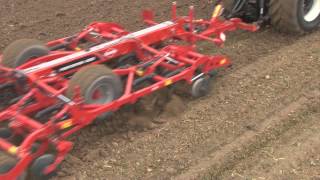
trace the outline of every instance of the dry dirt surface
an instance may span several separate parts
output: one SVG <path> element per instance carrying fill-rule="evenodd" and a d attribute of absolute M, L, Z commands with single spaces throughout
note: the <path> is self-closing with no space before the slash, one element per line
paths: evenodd
<path fill-rule="evenodd" d="M 116 180 L 121 179 L 235 179 L 320 179 L 320 31 L 304 36 L 291 36 L 275 32 L 268 27 L 256 33 L 238 32 L 230 34 L 227 43 L 223 49 L 218 49 L 209 44 L 201 43 L 201 51 L 210 54 L 220 53 L 229 55 L 233 60 L 234 64 L 233 68 L 221 73 L 214 81 L 210 94 L 203 98 L 193 100 L 179 91 L 158 93 L 152 106 L 144 107 L 150 101 L 147 97 L 138 105 L 143 107 L 132 113 L 132 107 L 123 110 L 104 124 L 91 126 L 83 130 L 71 138 L 75 143 L 74 149 L 64 162 L 55 179 L 69 180 L 104 179 Z M 58 0 L 52 1 L 30 0 L 0 0 L 0 42 L 0 50 L 13 40 L 21 38 L 37 38 L 45 41 L 74 33 L 93 21 L 116 21 L 133 30 L 141 28 L 138 23 L 140 10 L 144 7 L 149 7 L 157 10 L 157 16 L 164 20 L 169 16 L 170 2 L 166 1 L 86 0 Z M 208 0 L 180 0 L 179 11 L 186 12 L 188 4 L 195 4 L 200 17 L 206 17 L 211 14 L 212 2 Z M 160 102 L 165 99 L 169 101 Z"/>

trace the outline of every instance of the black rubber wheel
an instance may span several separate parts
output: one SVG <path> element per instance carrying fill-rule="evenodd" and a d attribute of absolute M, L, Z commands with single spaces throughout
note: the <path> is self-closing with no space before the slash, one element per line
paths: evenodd
<path fill-rule="evenodd" d="M 67 91 L 67 97 L 72 98 L 74 97 L 74 93 L 75 87 L 79 87 L 82 96 L 86 104 L 106 104 L 111 102 L 118 98 L 122 95 L 122 83 L 120 78 L 112 72 L 112 70 L 107 67 L 103 65 L 92 65 L 85 67 L 73 75 L 69 82 L 69 87 Z M 97 122 L 101 119 L 101 120 L 107 118 L 113 113 L 108 112 L 98 117 Z"/>
<path fill-rule="evenodd" d="M 191 91 L 191 95 L 196 98 L 202 97 L 208 94 L 209 93 L 211 88 L 210 77 L 204 77 L 200 78 L 194 81 L 192 85 Z"/>
<path fill-rule="evenodd" d="M 297 33 L 305 32 L 313 30 L 319 26 L 320 22 L 320 0 L 270 0 L 269 7 L 269 13 L 271 17 L 271 23 L 279 30 L 283 32 L 292 32 Z"/>
<path fill-rule="evenodd" d="M 22 39 L 14 42 L 7 46 L 3 52 L 2 63 L 5 67 L 15 68 L 25 63 L 29 60 L 33 58 L 41 57 L 42 56 L 48 55 L 50 51 L 49 48 L 39 41 L 38 40 L 30 39 Z"/>
<path fill-rule="evenodd" d="M 1 162 L 0 169 L 0 174 L 4 174 L 9 172 L 9 171 L 15 167 L 16 163 L 17 162 L 12 161 L 8 161 L 6 162 Z"/>
<path fill-rule="evenodd" d="M 29 178 L 33 180 L 47 180 L 51 178 L 56 175 L 56 172 L 53 172 L 49 174 L 44 174 L 44 170 L 55 161 L 55 156 L 51 154 L 46 154 L 41 156 L 36 159 L 35 160 L 32 164 L 30 168 L 30 174 Z"/>
<path fill-rule="evenodd" d="M 17 162 L 13 161 L 8 161 L 4 162 L 1 162 L 0 169 L 0 174 L 5 174 L 9 172 L 9 171 L 15 167 Z M 16 179 L 19 180 L 25 180 L 27 176 L 25 172 L 23 172 L 22 175 L 21 175 Z"/>
<path fill-rule="evenodd" d="M 11 135 L 13 135 L 11 130 L 8 128 L 0 128 L 0 138 L 7 139 L 11 137 L 13 136 Z"/>
<path fill-rule="evenodd" d="M 69 87 L 67 91 L 67 97 L 72 98 L 74 94 L 75 87 L 80 87 L 81 94 L 84 98 L 86 104 L 105 104 L 110 102 L 118 98 L 122 93 L 122 83 L 119 77 L 112 72 L 112 70 L 103 65 L 92 65 L 85 67 L 73 75 L 69 82 Z"/>

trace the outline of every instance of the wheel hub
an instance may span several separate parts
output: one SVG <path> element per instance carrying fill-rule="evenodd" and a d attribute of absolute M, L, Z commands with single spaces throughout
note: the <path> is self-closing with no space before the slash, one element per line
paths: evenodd
<path fill-rule="evenodd" d="M 91 103 L 96 104 L 101 104 L 111 101 L 110 97 L 112 97 L 112 93 L 110 89 L 107 85 L 101 85 L 98 87 L 93 91 L 90 99 Z"/>

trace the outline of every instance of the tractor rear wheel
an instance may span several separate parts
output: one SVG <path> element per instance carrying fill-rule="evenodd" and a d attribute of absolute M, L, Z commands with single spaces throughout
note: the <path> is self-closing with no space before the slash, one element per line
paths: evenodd
<path fill-rule="evenodd" d="M 37 40 L 31 39 L 21 39 L 12 43 L 8 46 L 7 46 L 3 52 L 2 62 L 0 63 L 5 66 L 11 68 L 15 68 L 25 63 L 31 59 L 36 58 L 43 56 L 48 55 L 50 51 L 48 47 L 46 46 L 41 42 Z"/>
<path fill-rule="evenodd" d="M 270 0 L 269 7 L 269 13 L 271 17 L 271 23 L 278 28 L 281 32 L 304 32 L 313 30 L 319 26 L 320 22 L 320 0 Z"/>
<path fill-rule="evenodd" d="M 223 2 L 223 7 L 227 13 L 231 13 L 232 9 L 234 8 L 235 4 L 236 1 L 234 0 L 225 0 L 221 1 Z"/>

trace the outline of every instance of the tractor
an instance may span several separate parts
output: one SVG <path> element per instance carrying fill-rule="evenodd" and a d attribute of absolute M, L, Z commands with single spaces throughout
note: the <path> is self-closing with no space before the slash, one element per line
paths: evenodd
<path fill-rule="evenodd" d="M 259 24 L 271 24 L 277 29 L 282 32 L 291 33 L 302 33 L 309 32 L 317 28 L 320 22 L 320 0 L 222 0 L 225 9 L 224 16 L 229 19 L 230 18 L 239 17 L 244 20 L 248 22 L 256 22 Z M 218 3 L 222 3 L 219 0 Z"/>

